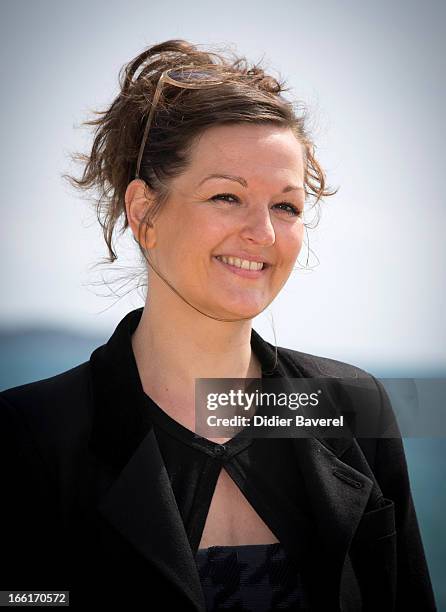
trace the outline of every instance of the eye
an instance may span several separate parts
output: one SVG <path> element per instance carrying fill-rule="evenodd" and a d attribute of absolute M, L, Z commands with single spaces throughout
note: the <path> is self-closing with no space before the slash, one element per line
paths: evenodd
<path fill-rule="evenodd" d="M 232 198 L 236 200 L 237 202 L 239 201 L 237 197 L 231 194 L 225 193 L 221 194 L 218 194 L 216 195 L 211 198 L 210 199 L 214 201 L 220 200 L 224 200 L 226 198 Z"/>
<path fill-rule="evenodd" d="M 284 202 L 273 205 L 279 207 L 286 207 L 284 208 L 279 208 L 279 210 L 282 210 L 290 216 L 294 216 L 301 217 L 303 213 L 299 208 L 292 204 L 287 202 Z M 224 198 L 233 198 L 237 203 L 240 200 L 235 195 L 227 193 L 221 193 L 223 194 L 218 194 L 209 199 L 213 201 L 221 200 L 228 201 Z"/>
<path fill-rule="evenodd" d="M 297 207 L 292 204 L 285 202 L 275 205 L 278 206 L 282 206 L 287 207 L 287 210 L 284 210 L 291 216 L 296 216 L 301 217 L 303 213 Z"/>

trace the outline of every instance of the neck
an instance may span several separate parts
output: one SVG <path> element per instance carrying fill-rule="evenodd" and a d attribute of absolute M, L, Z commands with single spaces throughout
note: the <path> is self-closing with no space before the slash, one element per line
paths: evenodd
<path fill-rule="evenodd" d="M 150 396 L 191 396 L 197 378 L 242 378 L 261 377 L 261 366 L 250 345 L 252 326 L 252 319 L 231 322 L 215 320 L 200 313 L 171 293 L 169 304 L 162 300 L 157 299 L 157 293 L 153 292 L 147 300 L 139 324 L 132 336 L 132 345 L 143 387 Z"/>

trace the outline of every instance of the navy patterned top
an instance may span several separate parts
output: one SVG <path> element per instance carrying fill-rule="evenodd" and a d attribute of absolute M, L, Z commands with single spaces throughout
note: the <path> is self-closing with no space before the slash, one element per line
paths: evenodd
<path fill-rule="evenodd" d="M 282 545 L 278 542 L 270 544 L 259 544 L 236 546 L 213 546 L 198 550 L 195 557 L 205 597 L 207 612 L 223 610 L 250 612 L 267 612 L 276 610 L 301 611 L 311 610 L 308 602 L 295 561 L 287 555 Z"/>

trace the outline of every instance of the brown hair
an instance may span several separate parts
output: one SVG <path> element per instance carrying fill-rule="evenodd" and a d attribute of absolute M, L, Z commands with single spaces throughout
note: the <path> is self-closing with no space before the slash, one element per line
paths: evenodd
<path fill-rule="evenodd" d="M 169 181 L 184 172 L 190 161 L 190 151 L 197 137 L 208 127 L 232 123 L 270 124 L 291 128 L 302 145 L 304 154 L 304 183 L 306 196 L 315 196 L 315 205 L 322 197 L 333 195 L 338 191 L 328 191 L 324 172 L 315 157 L 315 146 L 307 132 L 305 108 L 301 105 L 301 113 L 296 112 L 296 103 L 290 102 L 281 96 L 281 92 L 287 91 L 283 79 L 279 81 L 266 73 L 259 63 L 249 66 L 245 57 L 225 57 L 220 53 L 199 50 L 198 46 L 184 40 L 169 40 L 149 47 L 121 68 L 119 75 L 120 92 L 105 111 L 94 111 L 98 118 L 83 122 L 87 126 L 96 126 L 94 139 L 90 154 L 73 154 L 72 159 L 84 163 L 83 175 L 79 178 L 63 174 L 73 187 L 84 190 L 97 189 L 99 197 L 94 199 L 97 218 L 101 226 L 109 255 L 106 261 L 113 263 L 117 258 L 113 245 L 114 230 L 119 219 L 124 216 L 122 234 L 128 226 L 125 204 L 125 192 L 130 181 L 134 178 L 137 159 L 145 122 L 160 75 L 166 69 L 186 66 L 215 71 L 216 75 L 231 72 L 231 80 L 209 89 L 186 89 L 165 84 L 153 120 L 141 163 L 141 177 L 156 195 L 153 208 L 149 209 L 143 225 L 160 209 L 169 196 Z"/>

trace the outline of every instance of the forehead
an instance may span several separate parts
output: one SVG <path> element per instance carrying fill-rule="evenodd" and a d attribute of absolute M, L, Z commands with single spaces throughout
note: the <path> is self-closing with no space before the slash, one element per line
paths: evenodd
<path fill-rule="evenodd" d="M 216 172 L 224 172 L 230 174 L 244 174 L 249 182 L 248 176 L 255 180 L 271 176 L 280 179 L 294 178 L 303 180 L 303 168 L 304 164 L 303 147 L 294 134 L 291 129 L 278 126 L 261 125 L 237 124 L 216 126 L 208 129 L 196 140 L 192 149 L 191 164 L 188 174 L 192 180 L 199 180 L 206 175 Z"/>

